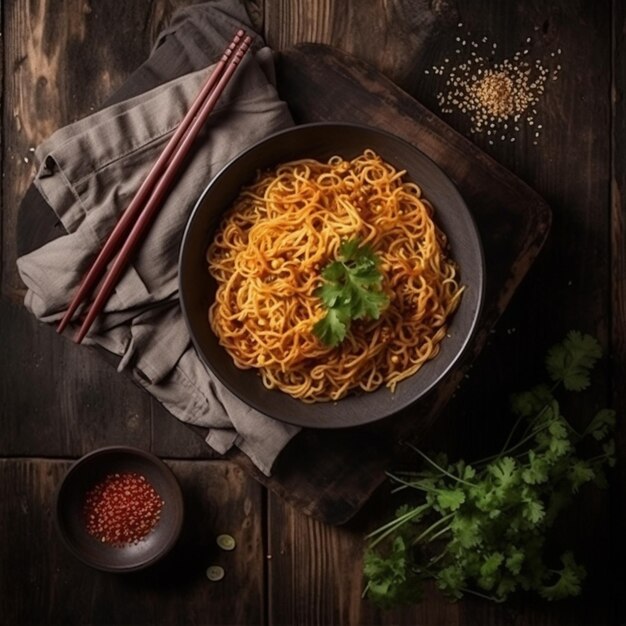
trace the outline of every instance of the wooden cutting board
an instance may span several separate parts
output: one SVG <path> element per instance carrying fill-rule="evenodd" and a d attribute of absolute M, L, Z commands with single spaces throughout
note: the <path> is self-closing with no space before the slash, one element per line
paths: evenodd
<path fill-rule="evenodd" d="M 398 453 L 399 441 L 418 436 L 428 429 L 456 389 L 468 368 L 484 346 L 490 331 L 510 300 L 515 290 L 535 259 L 547 236 L 551 221 L 551 210 L 538 194 L 377 71 L 362 61 L 324 45 L 304 44 L 282 53 L 277 61 L 277 82 L 280 95 L 289 105 L 296 123 L 335 121 L 363 123 L 392 132 L 413 144 L 435 161 L 455 183 L 473 214 L 480 232 L 485 252 L 487 280 L 485 302 L 476 334 L 461 363 L 429 396 L 412 407 L 384 421 L 366 426 L 337 431 L 308 430 L 301 433 L 279 457 L 272 478 L 261 476 L 241 454 L 235 459 L 275 493 L 314 517 L 331 524 L 342 524 L 358 511 L 382 482 Z"/>
<path fill-rule="evenodd" d="M 313 517 L 330 524 L 343 524 L 358 511 L 382 482 L 398 451 L 399 442 L 426 432 L 458 386 L 463 376 L 484 345 L 489 333 L 536 257 L 548 234 L 551 217 L 550 208 L 534 191 L 375 70 L 363 62 L 327 46 L 306 43 L 281 53 L 277 59 L 277 83 L 281 97 L 288 103 L 296 123 L 335 121 L 363 123 L 389 131 L 412 143 L 434 160 L 455 183 L 473 214 L 481 234 L 486 260 L 486 296 L 477 332 L 461 363 L 436 389 L 414 406 L 384 421 L 357 428 L 329 431 L 303 430 L 280 455 L 271 478 L 261 475 L 243 454 L 235 452 L 230 457 L 276 494 Z M 40 197 L 31 187 L 21 206 L 18 224 L 18 249 L 24 253 L 63 233 L 51 211 L 42 211 Z M 138 85 L 128 84 L 111 101 L 133 95 Z"/>

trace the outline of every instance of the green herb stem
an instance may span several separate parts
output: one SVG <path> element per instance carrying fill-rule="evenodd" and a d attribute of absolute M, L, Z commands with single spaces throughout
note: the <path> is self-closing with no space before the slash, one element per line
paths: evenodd
<path fill-rule="evenodd" d="M 453 512 L 441 518 L 432 524 L 415 538 L 412 543 L 416 545 L 429 534 L 437 528 L 455 516 L 455 513 Z M 447 531 L 450 527 L 448 526 L 443 530 Z M 432 537 L 428 540 L 431 541 Z"/>
<path fill-rule="evenodd" d="M 442 474 L 456 481 L 469 486 L 475 486 L 475 484 L 464 480 L 459 477 L 452 474 L 440 466 L 434 461 L 419 449 L 411 444 L 409 442 L 407 445 L 416 452 L 429 463 L 434 467 Z"/>
<path fill-rule="evenodd" d="M 546 429 L 551 425 L 547 423 L 533 431 L 527 436 L 520 440 L 517 444 L 502 452 L 481 459 L 472 463 L 472 465 L 476 467 L 487 464 L 495 460 L 504 456 L 511 456 L 511 453 L 518 449 L 530 441 L 540 432 Z"/>
<path fill-rule="evenodd" d="M 429 508 L 430 508 L 430 504 L 425 504 L 411 510 L 405 514 L 378 528 L 374 531 L 366 535 L 366 539 L 377 537 L 369 546 L 373 548 L 398 528 Z"/>
<path fill-rule="evenodd" d="M 615 412 L 605 409 L 598 412 L 581 434 L 563 417 L 557 400 L 551 393 L 560 385 L 568 392 L 585 390 L 591 384 L 590 371 L 602 352 L 599 343 L 591 336 L 571 331 L 563 341 L 550 349 L 545 362 L 550 383 L 535 387 L 515 397 L 513 407 L 518 415 L 500 451 L 468 465 L 461 458 L 455 463 L 430 457 L 415 446 L 407 444 L 420 457 L 421 471 L 387 474 L 396 483 L 394 492 L 409 488 L 419 491 L 421 505 L 399 509 L 396 517 L 367 536 L 374 539 L 364 554 L 365 594 L 373 601 L 386 608 L 409 602 L 419 602 L 423 596 L 422 579 L 431 577 L 446 595 L 455 601 L 467 594 L 500 603 L 519 590 L 533 590 L 548 601 L 579 595 L 585 571 L 569 551 L 561 556 L 563 570 L 555 570 L 547 567 L 548 533 L 559 513 L 584 484 L 592 482 L 601 487 L 606 481 L 603 465 L 615 465 Z M 601 446 L 586 458 L 577 449 L 577 443 L 589 434 L 590 444 Z M 387 543 L 377 551 L 371 548 L 384 539 Z M 545 583 L 558 576 L 551 586 Z M 522 428 L 522 420 L 529 422 Z"/>

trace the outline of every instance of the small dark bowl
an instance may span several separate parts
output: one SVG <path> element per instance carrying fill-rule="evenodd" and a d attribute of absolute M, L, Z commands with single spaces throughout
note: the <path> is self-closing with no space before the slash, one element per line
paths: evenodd
<path fill-rule="evenodd" d="M 72 554 L 89 566 L 103 571 L 120 573 L 140 570 L 157 562 L 175 545 L 181 531 L 184 507 L 181 489 L 172 471 L 159 459 L 150 453 L 131 447 L 115 446 L 98 449 L 81 458 L 72 465 L 59 486 L 56 503 L 56 523 L 62 540 Z M 144 476 L 165 503 L 158 522 L 151 532 L 140 542 L 119 547 L 100 542 L 87 532 L 83 515 L 86 492 L 109 473 L 134 472 Z"/>
<path fill-rule="evenodd" d="M 461 356 L 474 332 L 482 303 L 485 283 L 484 257 L 478 232 L 472 216 L 455 186 L 436 164 L 414 146 L 392 134 L 361 125 L 322 123 L 298 126 L 270 136 L 243 152 L 222 169 L 202 193 L 190 217 L 183 238 L 179 262 L 179 283 L 181 304 L 192 339 L 199 355 L 214 374 L 228 389 L 250 406 L 276 419 L 301 426 L 317 428 L 337 428 L 360 425 L 387 417 L 415 402 L 436 385 L 450 370 Z M 386 387 L 367 393 L 354 393 L 336 402 L 308 404 L 277 390 L 266 389 L 256 371 L 238 369 L 213 333 L 208 322 L 208 309 L 213 300 L 216 286 L 207 269 L 206 251 L 224 211 L 230 206 L 244 185 L 252 182 L 257 171 L 299 158 L 327 159 L 336 153 L 349 160 L 367 148 L 371 148 L 397 169 L 406 170 L 408 178 L 418 184 L 435 208 L 435 221 L 447 234 L 452 256 L 460 266 L 460 278 L 466 289 L 448 328 L 448 336 L 441 342 L 439 354 L 411 377 L 399 383 L 393 393 Z"/>

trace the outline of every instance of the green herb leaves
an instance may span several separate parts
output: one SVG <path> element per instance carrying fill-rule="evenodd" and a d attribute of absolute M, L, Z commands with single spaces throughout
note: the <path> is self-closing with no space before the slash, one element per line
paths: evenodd
<path fill-rule="evenodd" d="M 534 590 L 547 600 L 557 600 L 579 594 L 586 572 L 569 551 L 561 556 L 562 567 L 548 563 L 543 555 L 546 533 L 562 510 L 586 483 L 605 484 L 604 467 L 615 465 L 615 444 L 611 436 L 615 426 L 615 411 L 604 409 L 596 413 L 582 433 L 578 433 L 563 416 L 554 392 L 561 384 L 566 390 L 579 391 L 589 386 L 591 370 L 601 355 L 600 345 L 593 337 L 572 331 L 564 340 L 549 351 L 546 364 L 553 386 L 541 385 L 512 397 L 511 405 L 517 420 L 501 452 L 471 464 L 460 461 L 452 464 L 441 454 L 430 457 L 417 448 L 413 448 L 428 464 L 425 468 L 399 473 L 391 477 L 398 486 L 394 491 L 408 491 L 420 496 L 417 505 L 400 507 L 393 519 L 370 534 L 365 556 L 365 595 L 384 608 L 420 600 L 422 580 L 432 578 L 448 598 L 459 599 L 467 592 L 500 602 L 517 590 Z M 597 447 L 586 459 L 578 455 L 577 445 L 586 439 L 585 449 Z"/>
<path fill-rule="evenodd" d="M 546 360 L 546 365 L 550 376 L 554 381 L 561 382 L 567 390 L 580 391 L 589 387 L 589 372 L 601 355 L 601 348 L 595 338 L 572 330 L 563 342 L 550 350 Z"/>
<path fill-rule="evenodd" d="M 341 244 L 339 259 L 328 264 L 321 273 L 325 283 L 315 292 L 327 309 L 326 316 L 316 323 L 313 329 L 314 334 L 326 345 L 334 347 L 340 344 L 345 338 L 352 320 L 365 319 L 378 319 L 383 310 L 388 306 L 389 300 L 386 294 L 381 290 L 382 276 L 379 270 L 379 260 L 370 246 L 360 245 L 360 241 L 355 238 Z"/>

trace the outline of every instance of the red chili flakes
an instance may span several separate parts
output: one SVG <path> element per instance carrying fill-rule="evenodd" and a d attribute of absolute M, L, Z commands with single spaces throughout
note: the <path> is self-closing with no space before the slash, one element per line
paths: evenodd
<path fill-rule="evenodd" d="M 144 476 L 133 472 L 108 475 L 87 492 L 84 507 L 86 526 L 88 533 L 104 543 L 120 547 L 129 544 L 135 544 L 146 537 L 159 521 L 162 508 L 165 503 Z"/>

